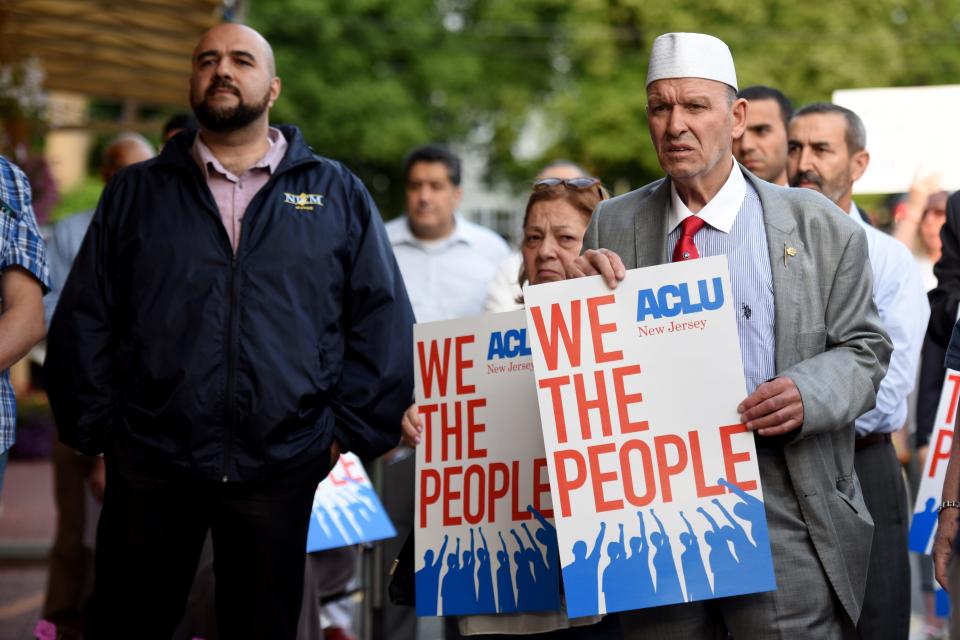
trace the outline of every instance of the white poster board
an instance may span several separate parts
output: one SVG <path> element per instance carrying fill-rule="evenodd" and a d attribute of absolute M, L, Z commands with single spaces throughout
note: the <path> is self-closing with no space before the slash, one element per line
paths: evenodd
<path fill-rule="evenodd" d="M 926 554 L 930 554 L 938 520 L 938 508 L 940 504 L 945 476 L 953 444 L 954 430 L 960 396 L 960 372 L 947 368 L 945 375 L 927 455 L 922 473 L 909 534 L 909 550 Z"/>
<path fill-rule="evenodd" d="M 396 532 L 359 458 L 354 453 L 343 453 L 328 475 L 318 486 L 314 496 L 312 514 L 308 530 L 307 553 L 394 537 Z"/>
<path fill-rule="evenodd" d="M 854 194 L 883 194 L 907 192 L 914 176 L 938 172 L 941 176 L 942 188 L 952 191 L 960 188 L 960 162 L 956 161 L 960 146 L 960 121 L 957 117 L 960 100 L 960 84 L 942 86 L 858 89 L 837 90 L 833 93 L 832 102 L 852 110 L 864 121 L 867 137 L 867 149 L 870 153 L 870 163 L 863 177 L 853 184 Z"/>
<path fill-rule="evenodd" d="M 423 430 L 417 453 L 415 532 L 416 607 L 418 616 L 512 613 L 519 611 L 554 611 L 560 607 L 558 552 L 531 358 L 523 310 L 414 325 L 414 342 L 416 375 L 415 392 Z"/>
<path fill-rule="evenodd" d="M 719 256 L 628 271 L 626 279 L 612 292 L 598 276 L 528 287 L 524 294 L 557 527 L 567 608 L 572 617 L 772 590 L 775 584 L 753 435 L 740 423 L 736 407 L 747 395 L 726 258 Z"/>

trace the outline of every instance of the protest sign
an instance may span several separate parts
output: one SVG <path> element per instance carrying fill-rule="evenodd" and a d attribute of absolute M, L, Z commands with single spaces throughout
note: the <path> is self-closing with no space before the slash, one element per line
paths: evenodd
<path fill-rule="evenodd" d="M 557 548 L 529 346 L 523 311 L 415 325 L 414 329 L 416 380 L 416 400 L 423 427 L 422 441 L 417 448 L 416 526 L 416 607 L 418 616 L 558 610 L 559 606 L 559 572 Z"/>
<path fill-rule="evenodd" d="M 319 484 L 315 493 L 311 518 L 308 530 L 307 552 L 312 552 L 393 537 L 397 534 L 378 497 L 360 460 L 353 453 L 343 453 L 325 479 Z"/>
<path fill-rule="evenodd" d="M 927 455 L 922 472 L 909 534 L 909 550 L 929 554 L 931 550 L 938 519 L 938 510 L 941 500 L 944 480 L 952 446 L 960 392 L 960 372 L 947 368 L 945 375 Z"/>
<path fill-rule="evenodd" d="M 524 293 L 559 543 L 567 609 L 571 617 L 771 590 L 775 585 L 753 437 L 740 422 L 735 408 L 745 396 L 745 383 L 725 256 L 720 256 L 628 271 L 625 280 L 612 292 L 598 276 L 530 287 Z"/>
<path fill-rule="evenodd" d="M 955 161 L 956 150 L 960 147 L 960 123 L 955 115 L 960 99 L 960 85 L 942 86 L 850 89 L 838 90 L 833 93 L 832 101 L 855 112 L 864 122 L 870 161 L 864 175 L 853 184 L 854 194 L 882 194 L 907 192 L 915 176 L 936 173 L 941 174 L 941 187 L 950 191 L 960 188 L 960 164 Z"/>

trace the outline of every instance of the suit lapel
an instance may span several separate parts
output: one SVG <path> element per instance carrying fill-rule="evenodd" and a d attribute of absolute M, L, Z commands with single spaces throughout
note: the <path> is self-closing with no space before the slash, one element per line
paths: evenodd
<path fill-rule="evenodd" d="M 802 271 L 804 246 L 797 232 L 797 227 L 788 205 L 772 187 L 745 170 L 744 173 L 756 190 L 761 200 L 772 275 L 775 307 L 776 371 L 781 371 L 795 363 L 799 349 L 800 315 L 802 311 L 800 296 L 804 276 Z"/>
<path fill-rule="evenodd" d="M 774 290 L 776 350 L 776 370 L 780 371 L 794 364 L 799 352 L 798 338 L 802 309 L 800 298 L 804 276 L 802 268 L 805 248 L 798 234 L 797 226 L 788 203 L 781 198 L 776 188 L 754 176 L 747 170 L 741 167 L 746 178 L 754 186 L 761 200 Z M 669 262 L 666 252 L 667 228 L 671 203 L 669 179 L 665 179 L 650 195 L 639 202 L 635 223 L 635 245 L 638 267 L 646 267 Z"/>
<path fill-rule="evenodd" d="M 670 179 L 665 179 L 648 197 L 640 202 L 639 209 L 635 218 L 635 245 L 637 260 L 637 267 L 646 267 L 662 264 L 668 261 L 666 255 L 667 225 L 670 208 Z"/>

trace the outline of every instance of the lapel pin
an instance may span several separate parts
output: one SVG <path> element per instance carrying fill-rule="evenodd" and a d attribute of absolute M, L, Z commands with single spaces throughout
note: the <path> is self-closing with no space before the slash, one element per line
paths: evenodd
<path fill-rule="evenodd" d="M 796 248 L 785 246 L 784 251 L 784 266 L 787 267 L 787 261 L 788 257 L 792 257 L 796 256 L 797 252 Z"/>

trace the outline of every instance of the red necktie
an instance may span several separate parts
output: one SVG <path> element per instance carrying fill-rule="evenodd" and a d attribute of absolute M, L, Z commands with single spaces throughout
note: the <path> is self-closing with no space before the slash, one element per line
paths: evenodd
<path fill-rule="evenodd" d="M 694 236 L 705 224 L 704 220 L 695 215 L 691 215 L 681 222 L 681 235 L 676 244 L 673 255 L 672 261 L 676 262 L 684 260 L 696 259 L 700 257 L 697 249 L 694 243 Z"/>

